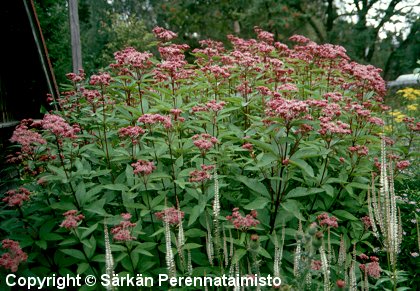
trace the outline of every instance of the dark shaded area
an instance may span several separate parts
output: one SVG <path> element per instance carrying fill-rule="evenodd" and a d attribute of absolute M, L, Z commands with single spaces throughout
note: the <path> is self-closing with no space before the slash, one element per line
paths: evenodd
<path fill-rule="evenodd" d="M 43 44 L 42 33 L 38 25 L 36 14 L 31 0 L 18 0 L 16 1 L 3 1 L 0 10 L 0 28 L 3 41 L 1 47 L 2 55 L 0 70 L 0 148 L 5 146 L 15 126 L 17 121 L 26 118 L 39 118 L 42 116 L 41 107 L 48 109 L 48 105 L 46 101 L 46 97 L 48 93 L 52 94 L 56 97 L 57 89 L 52 70 L 49 65 L 47 52 Z"/>

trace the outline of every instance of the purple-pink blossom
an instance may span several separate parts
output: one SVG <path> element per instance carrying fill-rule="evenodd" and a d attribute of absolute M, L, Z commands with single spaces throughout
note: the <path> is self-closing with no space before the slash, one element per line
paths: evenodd
<path fill-rule="evenodd" d="M 132 163 L 131 165 L 134 169 L 134 174 L 139 174 L 143 176 L 148 175 L 150 175 L 156 168 L 153 161 L 150 162 L 145 160 L 139 160 L 135 163 Z"/>
<path fill-rule="evenodd" d="M 22 250 L 18 242 L 13 240 L 8 239 L 4 239 L 2 242 L 2 248 L 8 251 L 2 255 L 0 258 L 0 266 L 4 267 L 7 270 L 12 270 L 10 271 L 15 272 L 17 271 L 20 264 L 21 263 L 26 261 L 28 257 L 26 253 L 22 251 Z"/>
<path fill-rule="evenodd" d="M 83 214 L 77 214 L 77 210 L 69 210 L 62 215 L 66 217 L 65 218 L 64 221 L 60 224 L 60 228 L 61 227 L 68 229 L 68 230 L 77 228 L 79 222 L 85 218 Z"/>
<path fill-rule="evenodd" d="M 3 202 L 5 202 L 11 207 L 17 206 L 20 207 L 22 206 L 24 201 L 29 201 L 31 192 L 27 189 L 23 187 L 18 188 L 20 189 L 10 190 L 5 193 L 7 196 L 2 199 Z"/>
<path fill-rule="evenodd" d="M 319 215 L 318 214 L 317 218 L 319 221 L 319 225 L 322 226 L 332 227 L 337 228 L 338 226 L 337 218 L 333 216 L 329 217 L 327 213 L 323 213 Z"/>
<path fill-rule="evenodd" d="M 111 229 L 111 234 L 113 234 L 113 239 L 116 241 L 130 241 L 135 239 L 135 237 L 131 235 L 132 230 L 136 225 L 136 223 L 134 223 L 130 222 L 131 216 L 131 214 L 127 213 L 122 213 L 121 216 L 123 219 L 119 224 Z"/>
<path fill-rule="evenodd" d="M 177 225 L 181 222 L 180 219 L 183 219 L 185 214 L 184 213 L 183 211 L 179 210 L 174 207 L 169 207 L 171 208 L 167 208 L 159 212 L 155 213 L 156 217 L 161 220 L 167 222 L 171 225 Z"/>
<path fill-rule="evenodd" d="M 234 208 L 232 212 L 232 215 L 226 216 L 227 220 L 231 221 L 236 229 L 245 230 L 249 229 L 249 228 L 257 226 L 260 222 L 256 219 L 257 217 L 257 213 L 254 209 L 248 214 L 246 216 L 242 216 L 239 212 L 239 208 Z"/>

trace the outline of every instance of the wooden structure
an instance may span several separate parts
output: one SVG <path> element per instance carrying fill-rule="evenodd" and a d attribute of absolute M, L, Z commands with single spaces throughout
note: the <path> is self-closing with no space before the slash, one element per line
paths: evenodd
<path fill-rule="evenodd" d="M 57 98 L 59 94 L 53 71 L 48 55 L 45 43 L 34 6 L 33 0 L 15 0 L 11 1 L 3 1 L 0 5 L 0 29 L 2 38 L 0 68 L 0 149 L 4 146 L 15 126 L 22 118 L 38 118 L 42 117 L 41 108 L 49 109 L 46 100 L 47 94 L 51 94 L 53 98 Z"/>

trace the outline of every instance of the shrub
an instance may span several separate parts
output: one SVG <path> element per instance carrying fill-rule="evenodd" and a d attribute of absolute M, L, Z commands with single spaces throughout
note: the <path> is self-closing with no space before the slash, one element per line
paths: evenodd
<path fill-rule="evenodd" d="M 27 262 L 19 265 L 19 272 L 44 276 L 51 271 L 61 274 L 109 274 L 113 269 L 116 275 L 135 274 L 154 276 L 163 273 L 173 276 L 240 275 L 279 276 L 284 286 L 310 290 L 320 287 L 326 289 L 365 286 L 381 275 L 378 263 L 385 264 L 386 260 L 369 226 L 367 191 L 379 180 L 379 159 L 383 120 L 385 84 L 376 68 L 351 62 L 342 47 L 328 44 L 319 45 L 302 36 L 291 37 L 296 44 L 292 49 L 274 40 L 272 34 L 256 28 L 258 39 L 245 40 L 228 35 L 234 49 L 229 50 L 214 40 L 201 41 L 202 48 L 191 51 L 196 63 L 188 64 L 184 59 L 189 46 L 171 42 L 177 34 L 158 27 L 154 30 L 162 60 L 153 59 L 152 54 L 129 48 L 115 53 L 115 61 L 107 70 L 87 79 L 83 72 L 67 75 L 72 84 L 56 103 L 59 109 L 46 114 L 42 120 L 22 120 L 11 139 L 21 147 L 7 159 L 18 175 L 17 180 L 31 194 L 15 197 L 23 191 L 11 189 L 6 197 L 0 225 L 2 236 L 16 240 L 28 255 Z M 364 253 L 379 252 L 379 258 L 358 259 Z M 400 157 L 394 154 L 390 159 L 398 165 Z M 394 173 L 397 181 L 405 176 Z M 418 127 L 409 128 L 414 135 Z M 392 142 L 389 138 L 387 147 L 391 149 Z"/>

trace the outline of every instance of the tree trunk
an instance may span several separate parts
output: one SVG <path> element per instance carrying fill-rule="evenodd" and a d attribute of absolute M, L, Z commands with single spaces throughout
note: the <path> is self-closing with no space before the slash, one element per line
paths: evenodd
<path fill-rule="evenodd" d="M 69 0 L 69 17 L 71 36 L 72 59 L 73 68 L 73 72 L 77 74 L 82 67 L 83 69 L 82 62 L 81 48 L 80 33 L 79 23 L 78 8 L 78 0 Z"/>

